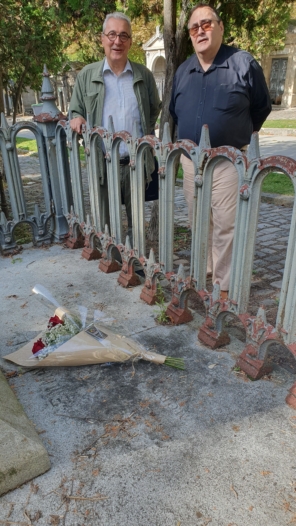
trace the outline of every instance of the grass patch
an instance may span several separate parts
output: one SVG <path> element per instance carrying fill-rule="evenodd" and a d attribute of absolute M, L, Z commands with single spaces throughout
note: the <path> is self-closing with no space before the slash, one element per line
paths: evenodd
<path fill-rule="evenodd" d="M 294 188 L 292 183 L 290 179 L 285 174 L 281 173 L 271 173 L 264 179 L 262 187 L 262 192 L 266 193 L 286 195 L 294 195 Z M 178 172 L 177 179 L 183 180 L 183 170 L 180 164 Z"/>
<path fill-rule="evenodd" d="M 16 137 L 16 146 L 18 149 L 27 151 L 33 154 L 37 152 L 38 151 L 37 144 L 35 139 L 31 139 L 21 138 Z M 85 154 L 83 146 L 79 146 L 80 161 L 85 161 Z"/>
<path fill-rule="evenodd" d="M 296 120 L 290 119 L 281 119 L 277 120 L 266 120 L 262 126 L 264 128 L 296 128 Z"/>
<path fill-rule="evenodd" d="M 29 243 L 33 241 L 33 235 L 31 226 L 27 223 L 21 223 L 15 227 L 14 232 L 14 238 L 17 244 L 19 245 Z"/>
<path fill-rule="evenodd" d="M 181 163 L 178 168 L 177 177 L 177 179 L 179 179 L 183 180 L 183 171 Z"/>
<path fill-rule="evenodd" d="M 38 151 L 37 146 L 36 140 L 34 139 L 30 139 L 18 137 L 16 137 L 16 147 L 19 149 L 25 150 L 30 152 L 35 153 Z"/>
<path fill-rule="evenodd" d="M 292 183 L 288 176 L 284 174 L 280 173 L 271 173 L 264 179 L 262 187 L 262 191 L 266 193 L 272 193 L 284 195 L 294 195 L 294 188 Z"/>

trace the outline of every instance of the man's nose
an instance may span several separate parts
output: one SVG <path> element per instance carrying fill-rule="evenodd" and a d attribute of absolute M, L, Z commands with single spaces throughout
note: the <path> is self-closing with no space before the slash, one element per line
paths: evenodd
<path fill-rule="evenodd" d="M 115 40 L 114 41 L 115 43 L 118 39 L 121 44 L 121 42 L 119 34 L 117 34 Z"/>

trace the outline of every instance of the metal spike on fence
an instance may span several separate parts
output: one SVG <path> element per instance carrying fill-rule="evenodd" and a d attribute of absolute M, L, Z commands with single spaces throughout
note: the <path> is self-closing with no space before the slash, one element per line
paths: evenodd
<path fill-rule="evenodd" d="M 57 97 L 55 95 L 53 87 L 49 78 L 49 73 L 46 64 L 44 64 L 43 75 L 43 81 L 41 89 L 41 100 L 43 103 L 41 114 L 43 114 L 46 116 L 50 116 L 51 119 L 55 119 L 60 117 L 61 113 L 60 109 L 57 107 L 55 102 Z"/>
<path fill-rule="evenodd" d="M 41 215 L 39 206 L 36 202 L 34 205 L 34 214 L 33 218 L 35 218 L 38 225 L 42 224 L 41 223 Z"/>
<path fill-rule="evenodd" d="M 155 254 L 153 249 L 151 247 L 148 260 L 147 265 L 147 266 L 156 264 Z"/>
<path fill-rule="evenodd" d="M 214 283 L 213 288 L 212 296 L 213 302 L 215 302 L 220 300 L 220 283 Z"/>
<path fill-rule="evenodd" d="M 184 281 L 186 278 L 186 276 L 184 266 L 183 264 L 180 264 L 178 269 L 177 276 L 177 281 L 182 281 L 180 280 Z"/>
<path fill-rule="evenodd" d="M 0 225 L 4 227 L 5 230 L 7 226 L 7 220 L 5 215 L 3 211 L 1 211 L 0 216 Z"/>
<path fill-rule="evenodd" d="M 169 123 L 167 122 L 164 124 L 163 135 L 162 141 L 164 145 L 168 144 L 172 142 L 170 131 Z"/>
<path fill-rule="evenodd" d="M 247 157 L 249 162 L 260 157 L 259 137 L 259 136 L 258 132 L 254 132 L 251 137 L 250 145 L 249 145 L 247 153 Z"/>
<path fill-rule="evenodd" d="M 90 113 L 87 113 L 86 125 L 86 129 L 89 131 L 93 126 L 91 117 Z"/>
<path fill-rule="evenodd" d="M 260 306 L 257 313 L 257 319 L 263 320 L 262 321 L 265 325 L 267 324 L 266 313 L 264 306 Z"/>
<path fill-rule="evenodd" d="M 203 125 L 202 128 L 201 135 L 199 143 L 199 149 L 202 150 L 211 148 L 210 138 L 209 133 L 209 129 L 207 125 Z"/>
<path fill-rule="evenodd" d="M 4 114 L 5 113 L 1 113 L 1 128 L 8 130 L 9 129 L 9 125 Z"/>
<path fill-rule="evenodd" d="M 129 236 L 127 234 L 125 244 L 126 251 L 131 251 L 132 248 L 131 245 Z"/>
<path fill-rule="evenodd" d="M 139 138 L 141 134 L 140 133 L 140 129 L 139 122 L 137 121 L 133 121 L 132 132 L 132 138 L 134 141 L 138 138 Z"/>
<path fill-rule="evenodd" d="M 108 118 L 108 132 L 112 134 L 113 133 L 115 133 L 115 129 L 113 119 L 111 115 Z"/>

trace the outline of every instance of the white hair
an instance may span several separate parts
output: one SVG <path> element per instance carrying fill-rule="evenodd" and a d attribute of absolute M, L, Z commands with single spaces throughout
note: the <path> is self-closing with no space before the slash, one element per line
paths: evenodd
<path fill-rule="evenodd" d="M 130 35 L 132 35 L 131 21 L 129 17 L 123 13 L 119 12 L 115 12 L 107 15 L 104 21 L 103 26 L 103 34 L 105 31 L 106 25 L 109 19 L 113 18 L 116 19 L 120 19 L 126 21 L 129 27 Z"/>

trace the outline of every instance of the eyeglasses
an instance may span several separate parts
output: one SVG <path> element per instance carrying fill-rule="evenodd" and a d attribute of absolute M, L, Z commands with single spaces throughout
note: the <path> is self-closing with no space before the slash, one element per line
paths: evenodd
<path fill-rule="evenodd" d="M 103 33 L 111 42 L 114 42 L 118 36 L 120 40 L 123 43 L 127 42 L 131 37 L 131 36 L 124 32 L 120 33 L 116 33 L 115 31 L 111 31 L 107 34 Z"/>
<path fill-rule="evenodd" d="M 201 28 L 203 32 L 211 31 L 213 28 L 213 22 L 217 22 L 220 23 L 220 21 L 218 20 L 205 19 L 207 20 L 202 20 L 200 24 L 196 23 L 190 28 L 189 27 L 189 32 L 191 36 L 197 36 L 199 29 L 200 28 Z"/>

